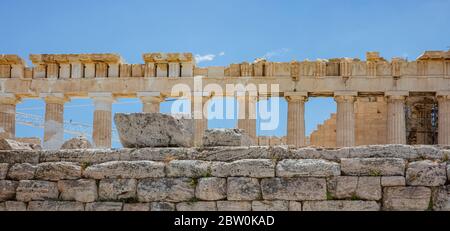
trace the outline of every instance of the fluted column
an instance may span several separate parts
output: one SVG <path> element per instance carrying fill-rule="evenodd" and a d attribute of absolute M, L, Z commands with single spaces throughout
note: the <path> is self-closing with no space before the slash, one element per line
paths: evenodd
<path fill-rule="evenodd" d="M 239 102 L 238 124 L 238 128 L 240 129 L 244 129 L 252 139 L 256 142 L 257 142 L 256 130 L 256 108 L 257 96 L 255 95 L 247 95 L 245 96 L 237 96 L 238 104 Z"/>
<path fill-rule="evenodd" d="M 337 147 L 349 147 L 355 145 L 355 120 L 354 109 L 355 95 L 350 94 L 340 95 L 335 95 L 335 100 L 337 104 L 337 114 L 336 135 L 337 135 L 336 139 L 336 143 Z"/>
<path fill-rule="evenodd" d="M 70 100 L 65 96 L 61 93 L 56 93 L 52 94 L 41 94 L 41 97 L 44 98 L 46 104 L 45 111 L 44 136 L 43 145 L 44 149 L 49 149 L 54 150 L 60 148 L 64 142 L 64 129 L 63 125 L 64 117 L 64 103 Z"/>
<path fill-rule="evenodd" d="M 386 93 L 387 99 L 387 138 L 386 143 L 391 144 L 406 144 L 406 135 L 405 112 L 405 103 L 406 95 L 402 93 Z"/>
<path fill-rule="evenodd" d="M 0 138 L 14 138 L 15 136 L 15 121 L 16 105 L 19 101 L 19 100 L 15 95 L 11 94 L 0 94 Z"/>
<path fill-rule="evenodd" d="M 288 92 L 284 94 L 288 103 L 288 107 L 287 136 L 287 145 L 293 145 L 296 147 L 301 147 L 306 145 L 305 132 L 304 105 L 308 98 L 306 92 Z"/>
<path fill-rule="evenodd" d="M 439 92 L 437 97 L 438 101 L 438 144 L 443 145 L 450 145 L 450 93 L 443 95 L 444 94 L 439 95 Z"/>
<path fill-rule="evenodd" d="M 112 128 L 112 103 L 115 101 L 111 93 L 93 93 L 88 95 L 93 99 L 94 103 L 93 133 L 92 135 L 93 139 L 94 146 L 98 148 L 111 148 Z"/>
<path fill-rule="evenodd" d="M 206 112 L 206 105 L 208 101 L 209 97 L 204 96 L 200 94 L 201 95 L 196 95 L 194 92 L 194 94 L 191 98 L 191 118 L 193 119 L 192 123 L 194 136 L 193 143 L 194 146 L 201 146 L 203 137 L 208 124 L 208 120 Z"/>
<path fill-rule="evenodd" d="M 159 92 L 141 92 L 137 93 L 137 95 L 140 99 L 142 103 L 142 111 L 144 112 L 148 112 L 159 113 L 160 111 L 160 103 L 164 101 L 164 99 Z"/>

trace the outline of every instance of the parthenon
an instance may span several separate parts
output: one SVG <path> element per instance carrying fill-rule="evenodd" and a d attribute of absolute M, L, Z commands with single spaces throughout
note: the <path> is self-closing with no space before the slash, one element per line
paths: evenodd
<path fill-rule="evenodd" d="M 34 66 L 28 67 L 23 59 L 16 55 L 0 55 L 0 136 L 4 138 L 15 138 L 15 105 L 25 98 L 42 98 L 46 103 L 43 147 L 51 149 L 58 148 L 63 142 L 63 121 L 64 103 L 74 98 L 92 98 L 95 106 L 92 137 L 95 147 L 104 148 L 111 147 L 112 118 L 111 107 L 117 98 L 139 98 L 142 102 L 144 112 L 159 112 L 159 104 L 169 97 L 181 97 L 172 93 L 172 86 L 182 83 L 194 88 L 194 77 L 201 77 L 204 84 L 215 84 L 224 88 L 226 84 L 278 84 L 281 97 L 285 97 L 288 102 L 288 115 L 286 144 L 298 147 L 309 145 L 332 147 L 343 147 L 367 144 L 431 144 L 450 145 L 450 51 L 426 51 L 414 61 L 409 61 L 403 58 L 394 58 L 390 61 L 385 60 L 378 52 L 367 52 L 365 61 L 354 58 L 322 59 L 315 61 L 272 62 L 258 58 L 254 63 L 245 62 L 223 66 L 198 67 L 191 53 L 143 53 L 144 64 L 126 64 L 118 54 L 33 54 L 29 57 Z M 305 134 L 305 103 L 309 97 L 334 97 L 337 104 L 337 112 L 308 138 Z M 271 95 L 256 93 L 237 96 L 210 94 L 203 92 L 192 92 L 192 98 L 199 97 L 204 105 L 212 97 L 237 97 L 239 102 L 248 105 L 248 110 L 254 110 L 254 105 L 260 97 L 271 97 Z M 238 127 L 246 130 L 253 139 L 257 140 L 256 131 L 256 119 L 247 117 L 238 121 Z M 196 145 L 200 145 L 202 135 L 207 126 L 205 119 L 194 119 Z M 259 143 L 264 143 L 262 138 Z"/>

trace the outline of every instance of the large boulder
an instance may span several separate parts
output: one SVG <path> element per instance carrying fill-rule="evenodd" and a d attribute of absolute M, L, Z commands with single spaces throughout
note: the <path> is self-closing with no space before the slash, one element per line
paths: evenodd
<path fill-rule="evenodd" d="M 159 113 L 133 113 L 129 114 L 121 113 L 116 113 L 114 119 L 119 135 L 120 140 L 123 146 L 127 148 L 158 147 L 188 147 L 192 146 L 192 129 L 186 119 L 178 118 L 178 119 L 172 116 Z"/>
<path fill-rule="evenodd" d="M 254 141 L 250 137 L 244 130 L 240 129 L 207 129 L 203 137 L 203 146 L 248 146 L 255 145 Z"/>
<path fill-rule="evenodd" d="M 75 137 L 64 142 L 64 143 L 61 147 L 61 149 L 87 149 L 92 148 L 92 145 L 87 138 L 80 136 L 76 137 Z"/>
<path fill-rule="evenodd" d="M 40 145 L 35 144 L 31 143 L 27 143 L 14 140 L 13 139 L 9 139 L 1 138 L 0 141 L 0 150 L 36 150 L 40 149 Z"/>

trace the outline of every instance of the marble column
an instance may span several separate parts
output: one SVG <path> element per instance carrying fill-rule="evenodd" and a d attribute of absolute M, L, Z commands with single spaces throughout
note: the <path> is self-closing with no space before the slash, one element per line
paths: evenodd
<path fill-rule="evenodd" d="M 194 94 L 195 95 L 191 97 L 191 114 L 193 130 L 194 135 L 193 140 L 193 145 L 197 147 L 202 145 L 202 142 L 205 131 L 207 129 L 208 121 L 206 110 L 207 108 L 207 103 L 209 99 L 209 97 L 203 96 L 197 96 Z"/>
<path fill-rule="evenodd" d="M 159 113 L 160 111 L 160 103 L 164 101 L 164 99 L 159 92 L 138 92 L 137 95 L 140 99 L 142 103 L 142 111 L 145 112 Z"/>
<path fill-rule="evenodd" d="M 304 113 L 305 111 L 304 106 L 307 99 L 307 92 L 286 92 L 285 95 L 286 99 L 288 102 L 288 107 L 287 136 L 287 144 L 292 145 L 296 147 L 301 147 L 306 145 L 305 130 L 305 124 Z"/>
<path fill-rule="evenodd" d="M 356 94 L 335 95 L 335 100 L 337 104 L 337 110 L 336 139 L 336 143 L 337 147 L 350 147 L 355 145 L 355 122 L 354 107 L 354 103 L 356 98 Z"/>
<path fill-rule="evenodd" d="M 93 131 L 92 138 L 93 136 L 93 143 L 94 147 L 99 148 L 111 148 L 112 128 L 112 103 L 114 102 L 114 98 L 111 93 L 93 93 L 88 95 L 93 99 L 94 105 Z"/>
<path fill-rule="evenodd" d="M 437 99 L 438 101 L 438 144 L 441 145 L 450 145 L 450 93 L 443 95 L 438 93 Z"/>
<path fill-rule="evenodd" d="M 406 96 L 402 93 L 387 93 L 387 137 L 386 144 L 406 144 L 406 134 L 405 113 L 405 102 Z"/>
<path fill-rule="evenodd" d="M 44 98 L 46 104 L 45 111 L 44 136 L 43 144 L 43 148 L 53 150 L 60 148 L 64 142 L 64 128 L 63 124 L 64 118 L 64 103 L 70 100 L 65 96 L 61 93 L 55 93 L 53 94 L 41 94 L 41 97 Z"/>
<path fill-rule="evenodd" d="M 241 129 L 245 130 L 252 139 L 253 139 L 255 143 L 257 143 L 256 128 L 256 108 L 257 96 L 255 95 L 249 95 L 245 96 L 237 96 L 238 104 L 239 102 L 238 121 L 238 128 Z"/>
<path fill-rule="evenodd" d="M 15 136 L 15 121 L 16 105 L 19 101 L 18 97 L 12 94 L 0 94 L 0 138 L 14 138 Z"/>

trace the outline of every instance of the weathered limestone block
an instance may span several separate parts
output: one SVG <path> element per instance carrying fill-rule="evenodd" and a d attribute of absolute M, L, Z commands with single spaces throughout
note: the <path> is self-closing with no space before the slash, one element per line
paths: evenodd
<path fill-rule="evenodd" d="M 322 178 L 304 178 L 270 178 L 262 179 L 261 182 L 262 195 L 265 200 L 326 200 L 326 180 Z"/>
<path fill-rule="evenodd" d="M 170 147 L 172 148 L 166 147 L 168 148 L 144 148 L 136 149 L 128 154 L 128 160 L 145 160 L 160 161 L 167 162 L 171 160 L 184 159 L 188 159 L 188 156 L 195 156 L 197 152 L 195 149 L 189 148 L 176 148 Z"/>
<path fill-rule="evenodd" d="M 73 200 L 81 202 L 93 202 L 98 199 L 97 186 L 96 181 L 91 179 L 81 179 L 77 180 L 64 180 L 58 181 L 58 188 L 60 192 L 60 198 L 63 200 Z"/>
<path fill-rule="evenodd" d="M 397 158 L 355 158 L 351 159 L 343 158 L 341 161 L 341 170 L 344 175 L 352 175 L 383 176 L 393 176 L 397 175 L 402 176 L 404 175 L 406 162 L 405 160 Z"/>
<path fill-rule="evenodd" d="M 84 137 L 75 137 L 64 142 L 62 146 L 61 145 L 61 149 L 88 149 L 93 147 L 89 140 Z"/>
<path fill-rule="evenodd" d="M 4 202 L 6 211 L 25 211 L 27 210 L 27 206 L 24 202 L 18 201 L 6 201 Z"/>
<path fill-rule="evenodd" d="M 228 163 L 214 162 L 212 166 L 212 175 L 218 177 L 239 176 L 260 178 L 269 177 L 275 177 L 275 163 L 273 160 L 261 159 L 245 159 L 243 160 L 239 160 L 232 162 Z"/>
<path fill-rule="evenodd" d="M 244 159 L 271 159 L 269 147 L 259 147 L 253 146 L 251 147 L 223 147 L 207 148 L 203 149 L 201 153 L 197 154 L 199 155 L 194 158 L 197 159 L 207 160 L 214 161 L 232 161 Z"/>
<path fill-rule="evenodd" d="M 77 164 L 70 162 L 49 162 L 47 163 L 42 163 L 38 164 L 36 169 L 35 176 L 36 179 L 45 180 L 49 180 L 54 181 L 66 179 L 76 179 L 81 178 L 81 166 Z"/>
<path fill-rule="evenodd" d="M 203 146 L 244 146 L 248 146 L 255 145 L 255 143 L 245 131 L 241 129 L 207 129 L 203 137 Z"/>
<path fill-rule="evenodd" d="M 329 200 L 327 201 L 307 201 L 303 202 L 303 211 L 380 211 L 380 205 L 375 201 L 356 201 L 334 200 Z"/>
<path fill-rule="evenodd" d="M 151 211 L 175 211 L 175 204 L 168 202 L 152 202 L 151 205 Z"/>
<path fill-rule="evenodd" d="M 198 160 L 174 160 L 169 162 L 166 166 L 166 172 L 168 177 L 199 177 L 211 175 L 211 162 L 204 161 Z"/>
<path fill-rule="evenodd" d="M 84 204 L 80 202 L 60 201 L 30 201 L 28 204 L 28 211 L 84 211 Z"/>
<path fill-rule="evenodd" d="M 39 149 L 36 145 L 29 143 L 20 142 L 15 140 L 1 138 L 0 141 L 0 150 L 35 150 Z"/>
<path fill-rule="evenodd" d="M 123 211 L 150 211 L 150 203 L 126 203 L 124 204 L 123 205 Z"/>
<path fill-rule="evenodd" d="M 217 201 L 216 203 L 218 212 L 219 211 L 251 211 L 252 207 L 252 205 L 250 201 Z"/>
<path fill-rule="evenodd" d="M 255 211 L 288 211 L 289 209 L 289 202 L 287 201 L 280 201 L 274 200 L 271 200 L 267 201 L 252 201 L 252 210 Z"/>
<path fill-rule="evenodd" d="M 85 211 L 121 211 L 123 206 L 123 203 L 121 202 L 94 202 L 90 203 L 87 203 L 85 206 Z"/>
<path fill-rule="evenodd" d="M 419 187 L 388 187 L 384 188 L 383 199 L 383 210 L 397 210 L 401 211 L 410 210 L 424 210 L 428 209 L 430 201 L 431 195 L 431 190 L 426 187 L 417 186 Z"/>
<path fill-rule="evenodd" d="M 450 164 L 447 164 L 447 177 L 450 182 Z"/>
<path fill-rule="evenodd" d="M 7 163 L 11 164 L 18 163 L 28 163 L 35 164 L 39 162 L 39 152 L 37 151 L 32 151 L 34 150 L 28 151 L 17 150 L 9 151 L 6 150 L 2 151 L 0 149 L 0 163 Z"/>
<path fill-rule="evenodd" d="M 1 180 L 0 181 L 0 201 L 4 201 L 14 199 L 14 198 L 16 194 L 16 188 L 18 187 L 18 183 L 17 181 Z"/>
<path fill-rule="evenodd" d="M 83 173 L 84 177 L 89 178 L 97 179 L 112 178 L 132 178 L 139 179 L 151 177 L 165 177 L 164 168 L 165 167 L 164 163 L 151 161 L 112 161 L 104 163 L 93 165 L 86 168 Z"/>
<path fill-rule="evenodd" d="M 133 150 L 129 149 L 123 148 L 125 149 L 74 149 L 53 151 L 49 150 L 44 150 L 40 152 L 40 162 L 49 162 L 62 161 L 83 163 L 86 164 L 86 163 L 91 164 L 108 162 L 109 161 L 115 161 L 120 160 L 120 156 L 125 156 Z"/>
<path fill-rule="evenodd" d="M 100 180 L 99 187 L 99 200 L 125 200 L 132 199 L 136 197 L 136 191 L 137 183 L 136 179 L 104 179 Z"/>
<path fill-rule="evenodd" d="M 278 162 L 276 169 L 276 175 L 280 177 L 304 177 L 302 176 L 311 177 L 322 177 L 335 176 L 340 175 L 340 165 L 337 163 L 323 160 L 311 159 L 296 160 L 292 159 L 286 159 Z"/>
<path fill-rule="evenodd" d="M 419 158 L 423 159 L 440 160 L 444 158 L 443 152 L 439 152 L 441 151 L 436 147 L 428 145 L 415 145 L 414 147 L 419 157 Z"/>
<path fill-rule="evenodd" d="M 140 180 L 137 186 L 137 194 L 139 202 L 161 201 L 176 202 L 187 201 L 195 197 L 195 189 L 196 183 L 193 179 L 189 178 L 148 178 Z"/>
<path fill-rule="evenodd" d="M 358 177 L 352 176 L 340 176 L 329 179 L 328 179 L 327 183 L 328 191 L 333 198 L 340 199 L 351 198 L 356 196 L 356 190 L 358 186 Z"/>
<path fill-rule="evenodd" d="M 432 194 L 433 210 L 438 211 L 450 211 L 450 186 L 448 185 L 446 186 L 437 187 L 437 188 L 433 190 Z"/>
<path fill-rule="evenodd" d="M 192 136 L 193 138 L 192 130 L 184 119 L 178 119 L 172 116 L 159 113 L 134 113 L 128 114 L 120 113 L 116 113 L 114 119 L 119 135 L 121 142 L 124 147 L 170 147 L 177 146 L 188 147 L 192 145 Z"/>
<path fill-rule="evenodd" d="M 27 163 L 19 163 L 12 165 L 9 170 L 7 175 L 9 179 L 16 180 L 29 180 L 34 179 L 34 177 L 37 167 L 34 165 Z"/>
<path fill-rule="evenodd" d="M 381 178 L 379 177 L 359 177 L 358 180 L 358 186 L 356 190 L 356 198 L 367 200 L 378 200 L 382 198 Z"/>
<path fill-rule="evenodd" d="M 349 149 L 351 148 L 328 149 L 318 149 L 306 147 L 304 148 L 300 148 L 291 150 L 292 154 L 292 159 L 323 159 L 333 161 L 338 161 L 343 158 L 349 158 Z"/>
<path fill-rule="evenodd" d="M 289 201 L 289 211 L 302 211 L 302 203 L 297 201 Z"/>
<path fill-rule="evenodd" d="M 381 177 L 381 184 L 383 187 L 396 186 L 405 186 L 406 184 L 406 182 L 405 177 L 399 176 L 385 176 Z"/>
<path fill-rule="evenodd" d="M 428 160 L 423 160 L 425 161 L 420 161 L 409 163 L 406 172 L 406 181 L 407 185 L 416 186 L 440 186 L 445 184 L 447 180 L 446 167 L 446 163 L 439 163 Z"/>
<path fill-rule="evenodd" d="M 9 164 L 7 163 L 0 163 L 0 180 L 1 180 L 5 179 L 8 171 Z"/>
<path fill-rule="evenodd" d="M 176 210 L 179 211 L 217 211 L 216 202 L 208 202 L 200 201 L 198 202 L 181 202 L 177 204 L 176 205 Z"/>
<path fill-rule="evenodd" d="M 23 180 L 20 181 L 16 190 L 16 198 L 18 201 L 22 201 L 26 202 L 34 200 L 57 200 L 59 192 L 58 191 L 57 183 L 53 182 L 36 180 Z"/>
<path fill-rule="evenodd" d="M 349 150 L 349 158 L 401 158 L 409 160 L 413 160 L 419 158 L 417 151 L 413 146 L 398 144 L 390 144 L 388 145 L 371 145 L 367 146 L 351 147 Z"/>
<path fill-rule="evenodd" d="M 199 178 L 196 188 L 195 193 L 196 198 L 200 199 L 201 200 L 219 200 L 223 199 L 227 197 L 227 181 L 225 178 L 209 177 Z"/>
<path fill-rule="evenodd" d="M 239 177 L 231 177 L 227 178 L 227 199 L 230 200 L 234 200 L 238 201 L 245 200 L 251 201 L 249 200 L 257 200 L 262 198 L 261 189 L 260 185 L 259 180 L 255 178 Z"/>

